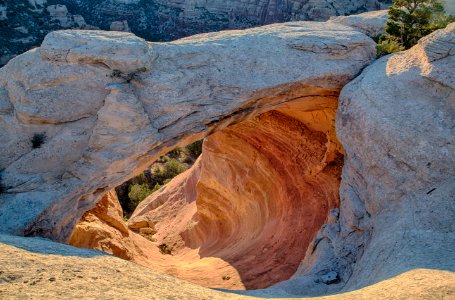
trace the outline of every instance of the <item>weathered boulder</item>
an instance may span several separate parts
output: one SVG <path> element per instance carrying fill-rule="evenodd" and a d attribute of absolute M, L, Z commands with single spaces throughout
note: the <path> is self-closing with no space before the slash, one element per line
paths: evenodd
<path fill-rule="evenodd" d="M 360 71 L 375 55 L 374 42 L 366 36 L 342 25 L 304 22 L 266 26 L 243 31 L 232 31 L 200 35 L 168 43 L 145 43 L 128 33 L 114 33 L 90 32 L 61 31 L 50 34 L 41 48 L 30 51 L 10 61 L 0 72 L 0 101 L 2 105 L 0 143 L 3 192 L 0 197 L 2 231 L 30 235 L 42 235 L 61 241 L 68 241 L 75 224 L 86 211 L 94 207 L 105 192 L 141 171 L 158 157 L 178 144 L 184 144 L 235 123 L 271 109 L 278 104 L 310 101 L 323 92 L 336 93 Z M 38 133 L 44 133 L 44 143 L 33 149 L 31 141 Z"/>
<path fill-rule="evenodd" d="M 385 27 L 388 17 L 388 10 L 382 10 L 376 11 L 363 13 L 355 15 L 331 17 L 329 22 L 337 23 L 352 27 L 374 38 L 378 37 L 380 35 L 385 33 Z"/>
<path fill-rule="evenodd" d="M 48 34 L 44 40 L 40 50 L 41 57 L 49 61 L 59 61 L 69 63 L 92 64 L 92 65 L 101 64 L 105 65 L 112 70 L 117 70 L 124 73 L 135 72 L 142 68 L 149 69 L 153 59 L 152 52 L 145 41 L 133 35 L 116 32 L 88 31 L 60 31 Z"/>
<path fill-rule="evenodd" d="M 349 289 L 377 282 L 411 269 L 422 268 L 441 269 L 455 271 L 455 225 L 452 221 L 455 214 L 455 148 L 453 144 L 455 131 L 455 22 L 446 27 L 420 40 L 418 44 L 408 51 L 383 58 L 365 70 L 362 75 L 347 86 L 341 94 L 337 123 L 338 135 L 345 148 L 346 156 L 342 185 L 340 190 L 341 202 L 341 241 L 350 234 L 355 236 L 351 243 L 363 251 L 357 251 L 356 265 L 353 269 L 353 279 L 349 284 Z M 349 213 L 351 207 L 358 207 L 358 213 Z M 368 243 L 362 243 L 366 238 L 372 236 Z"/>

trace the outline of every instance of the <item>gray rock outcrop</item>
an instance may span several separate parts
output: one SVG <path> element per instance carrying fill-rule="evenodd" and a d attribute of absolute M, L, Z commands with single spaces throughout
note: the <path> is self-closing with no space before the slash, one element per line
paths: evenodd
<path fill-rule="evenodd" d="M 329 22 L 337 23 L 353 27 L 362 32 L 373 38 L 377 38 L 380 34 L 385 34 L 385 27 L 388 17 L 388 10 L 381 10 L 379 11 L 368 12 L 364 13 L 355 15 L 345 16 L 331 17 Z"/>

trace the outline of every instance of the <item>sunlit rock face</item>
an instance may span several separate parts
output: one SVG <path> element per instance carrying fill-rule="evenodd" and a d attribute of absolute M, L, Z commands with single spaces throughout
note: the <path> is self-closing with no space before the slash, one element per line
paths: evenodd
<path fill-rule="evenodd" d="M 123 214 L 118 200 L 115 191 L 110 191 L 104 195 L 95 208 L 85 213 L 75 228 L 69 240 L 69 244 L 78 247 L 84 248 L 97 249 L 109 253 L 118 257 L 131 260 L 133 257 L 134 246 L 130 241 L 130 233 L 125 223 L 122 218 Z"/>
<path fill-rule="evenodd" d="M 295 272 L 303 257 L 309 244 L 322 224 L 326 222 L 329 210 L 338 207 L 338 192 L 342 163 L 342 155 L 337 141 L 329 139 L 332 131 L 337 98 L 329 95 L 324 101 L 322 95 L 318 100 L 319 110 L 305 111 L 309 106 L 288 106 L 283 109 L 266 112 L 252 119 L 227 128 L 206 138 L 203 147 L 203 153 L 194 167 L 164 188 L 141 203 L 129 221 L 132 226 L 146 221 L 155 223 L 157 244 L 165 243 L 173 246 L 181 263 L 201 260 L 199 269 L 204 269 L 203 262 L 205 257 L 217 257 L 228 263 L 238 272 L 242 287 L 249 289 L 263 288 L 288 278 Z M 204 285 L 228 287 L 236 280 L 235 276 L 224 284 L 220 279 L 224 274 L 215 269 L 212 280 L 206 281 L 199 280 L 195 277 L 189 279 Z M 188 254 L 196 249 L 199 257 Z M 324 128 L 328 131 L 317 131 L 313 127 Z M 184 278 L 189 275 L 177 273 Z"/>

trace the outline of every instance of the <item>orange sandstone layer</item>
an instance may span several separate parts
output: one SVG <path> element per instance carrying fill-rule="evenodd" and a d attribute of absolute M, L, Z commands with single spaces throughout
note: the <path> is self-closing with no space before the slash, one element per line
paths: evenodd
<path fill-rule="evenodd" d="M 342 162 L 342 151 L 335 137 L 333 126 L 335 98 L 315 99 L 311 105 L 323 104 L 326 108 L 314 110 L 297 102 L 280 106 L 277 110 L 272 110 L 217 132 L 205 139 L 201 156 L 191 169 L 180 175 L 159 191 L 150 196 L 139 205 L 128 224 L 133 231 L 125 232 L 124 227 L 105 220 L 103 229 L 90 229 L 100 218 L 106 220 L 104 212 L 96 211 L 99 207 L 87 213 L 76 227 L 70 242 L 74 246 L 98 249 L 139 263 L 205 286 L 235 289 L 252 289 L 263 288 L 287 279 L 294 274 L 315 234 L 326 221 L 329 210 L 339 205 L 338 191 Z M 135 233 L 153 227 L 156 231 L 151 242 Z M 164 243 L 172 248 L 172 255 L 160 254 L 157 246 Z M 106 236 L 106 232 L 110 232 L 104 243 L 99 242 L 99 236 Z M 99 218 L 95 223 L 91 219 L 93 215 Z M 109 249 L 109 236 L 113 240 Z M 121 219 L 121 215 L 117 213 L 117 219 Z"/>

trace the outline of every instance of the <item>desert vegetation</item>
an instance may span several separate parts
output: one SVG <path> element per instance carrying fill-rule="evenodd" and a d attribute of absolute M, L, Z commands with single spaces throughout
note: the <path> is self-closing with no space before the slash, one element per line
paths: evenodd
<path fill-rule="evenodd" d="M 42 132 L 44 133 L 35 133 L 31 139 L 31 144 L 33 149 L 35 149 L 39 148 L 45 143 L 46 139 L 47 138 L 46 133 Z"/>
<path fill-rule="evenodd" d="M 388 16 L 388 20 L 385 28 L 386 34 L 379 37 L 379 42 L 377 46 L 377 50 L 378 56 L 381 56 L 411 48 L 423 37 L 438 29 L 444 28 L 450 23 L 455 21 L 455 15 L 446 15 L 443 4 L 437 0 L 393 0 L 393 4 L 389 9 Z"/>
<path fill-rule="evenodd" d="M 160 157 L 151 167 L 132 179 L 116 187 L 116 191 L 126 219 L 130 216 L 139 203 L 152 193 L 158 190 L 172 180 L 173 178 L 191 167 L 202 152 L 202 139 L 184 147 L 179 147 L 174 149 L 165 155 Z"/>

